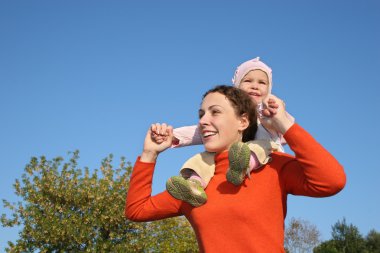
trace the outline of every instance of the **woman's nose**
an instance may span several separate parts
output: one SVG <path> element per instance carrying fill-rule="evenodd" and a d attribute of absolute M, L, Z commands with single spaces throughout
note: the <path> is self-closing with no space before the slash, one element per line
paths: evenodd
<path fill-rule="evenodd" d="M 201 125 L 205 125 L 208 124 L 208 118 L 207 114 L 204 114 L 199 120 L 199 124 Z"/>

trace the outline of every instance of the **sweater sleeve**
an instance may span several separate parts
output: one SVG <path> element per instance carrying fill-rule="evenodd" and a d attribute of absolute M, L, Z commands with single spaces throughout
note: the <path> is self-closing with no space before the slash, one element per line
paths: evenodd
<path fill-rule="evenodd" d="M 177 143 L 173 143 L 172 147 L 180 147 L 192 145 L 198 145 L 202 144 L 202 142 L 198 126 L 194 125 L 195 126 L 186 126 L 174 129 L 173 132 L 174 136 L 180 141 Z"/>
<path fill-rule="evenodd" d="M 325 197 L 334 195 L 344 188 L 346 181 L 346 177 L 343 168 L 335 158 L 325 149 L 308 133 L 296 123 L 285 133 L 284 138 L 286 139 L 289 146 L 295 153 L 295 159 L 292 159 L 285 163 L 281 171 L 281 176 L 284 181 L 285 188 L 289 194 L 317 197 Z"/>
<path fill-rule="evenodd" d="M 180 208 L 182 202 L 174 198 L 166 191 L 160 193 L 154 196 L 151 196 L 152 188 L 152 182 L 155 163 L 149 163 L 141 162 L 139 157 L 134 166 L 126 199 L 125 215 L 129 220 L 136 221 L 152 221 L 182 215 Z"/>
<path fill-rule="evenodd" d="M 295 122 L 295 118 L 290 114 L 287 112 L 286 113 L 287 118 L 291 120 L 291 122 L 295 123 L 293 122 Z M 280 135 L 280 142 L 282 145 L 286 145 L 287 143 L 284 137 L 282 136 L 284 135 Z"/>

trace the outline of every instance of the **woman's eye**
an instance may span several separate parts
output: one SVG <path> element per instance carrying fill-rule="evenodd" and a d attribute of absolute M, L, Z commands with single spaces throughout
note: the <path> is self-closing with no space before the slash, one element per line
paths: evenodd
<path fill-rule="evenodd" d="M 217 110 L 216 110 L 214 110 L 213 109 L 212 114 L 217 114 L 221 112 Z"/>

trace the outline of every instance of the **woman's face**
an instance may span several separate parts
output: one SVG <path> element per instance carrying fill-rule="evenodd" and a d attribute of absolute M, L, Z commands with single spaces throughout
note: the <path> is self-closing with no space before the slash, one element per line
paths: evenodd
<path fill-rule="evenodd" d="M 199 110 L 199 126 L 202 140 L 206 150 L 210 152 L 221 152 L 228 149 L 234 142 L 241 141 L 241 133 L 249 124 L 249 123 L 246 117 L 240 117 L 236 115 L 235 111 L 230 102 L 225 95 L 217 92 L 209 94 L 204 98 L 200 109 Z"/>
<path fill-rule="evenodd" d="M 260 70 L 253 70 L 249 72 L 243 77 L 243 78 L 240 83 L 239 88 L 245 91 L 246 91 L 256 104 L 258 104 L 262 102 L 264 98 L 268 95 L 269 87 L 269 82 L 267 74 L 264 71 Z"/>

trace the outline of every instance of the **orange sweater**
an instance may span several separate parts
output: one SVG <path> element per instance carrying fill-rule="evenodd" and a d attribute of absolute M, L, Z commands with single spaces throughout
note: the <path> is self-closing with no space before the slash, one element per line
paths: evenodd
<path fill-rule="evenodd" d="M 284 136 L 289 146 L 295 153 L 296 157 L 277 152 L 272 154 L 272 161 L 260 169 L 252 171 L 250 179 L 246 178 L 241 186 L 237 187 L 226 181 L 226 172 L 229 165 L 227 151 L 215 156 L 216 168 L 215 174 L 206 189 L 208 197 L 207 203 L 202 206 L 195 208 L 188 204 L 172 197 L 167 191 L 151 196 L 152 177 L 155 165 L 154 163 L 145 163 L 137 159 L 133 172 L 127 197 L 125 214 L 128 219 L 135 221 L 149 221 L 181 215 L 185 215 L 191 224 L 195 232 L 201 252 L 284 252 L 284 221 L 286 214 L 287 194 L 317 197 L 326 197 L 336 194 L 344 187 L 346 180 L 342 166 L 336 161 L 334 157 L 319 144 L 302 128 L 295 123 Z"/>

